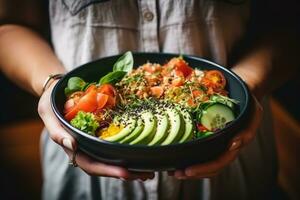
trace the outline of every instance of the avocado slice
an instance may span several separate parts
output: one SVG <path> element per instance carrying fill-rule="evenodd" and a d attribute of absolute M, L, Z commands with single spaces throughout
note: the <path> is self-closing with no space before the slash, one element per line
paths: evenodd
<path fill-rule="evenodd" d="M 144 123 L 144 127 L 143 131 L 139 134 L 139 136 L 132 141 L 131 140 L 130 144 L 148 144 L 152 139 L 156 131 L 156 119 L 152 113 L 151 111 L 144 111 L 141 115 L 141 119 L 142 119 Z"/>
<path fill-rule="evenodd" d="M 168 134 L 169 122 L 168 118 L 165 112 L 161 110 L 157 110 L 157 114 L 156 112 L 155 116 L 157 120 L 157 126 L 156 131 L 154 137 L 150 143 L 149 142 L 150 147 L 151 145 L 155 145 L 159 144 L 165 139 Z"/>
<path fill-rule="evenodd" d="M 142 131 L 143 131 L 144 127 L 142 119 L 138 119 L 136 126 L 132 133 L 131 133 L 119 142 L 122 143 L 128 143 L 130 142 L 139 136 Z"/>
<path fill-rule="evenodd" d="M 174 108 L 168 108 L 167 107 L 166 112 L 169 118 L 170 126 L 169 133 L 165 140 L 161 143 L 162 145 L 166 145 L 177 142 L 182 136 L 184 132 L 184 122 L 181 117 L 180 113 Z"/>
<path fill-rule="evenodd" d="M 183 120 L 185 124 L 185 130 L 183 134 L 183 135 L 179 141 L 179 143 L 180 143 L 191 140 L 193 138 L 194 126 L 192 118 L 190 114 L 187 110 L 180 107 L 178 107 L 177 110 L 181 113 Z"/>
<path fill-rule="evenodd" d="M 136 124 L 136 120 L 133 118 L 129 118 L 127 124 L 124 124 L 123 122 L 124 127 L 121 131 L 116 134 L 112 136 L 108 137 L 105 138 L 106 141 L 115 142 L 117 142 L 121 140 L 128 135 L 134 130 Z"/>

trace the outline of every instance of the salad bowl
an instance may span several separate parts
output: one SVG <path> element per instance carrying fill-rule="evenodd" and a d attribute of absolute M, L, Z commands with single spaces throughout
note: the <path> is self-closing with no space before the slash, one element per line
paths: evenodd
<path fill-rule="evenodd" d="M 229 93 L 229 97 L 238 101 L 237 107 L 238 113 L 234 121 L 228 124 L 223 128 L 204 138 L 199 138 L 187 142 L 157 146 L 120 144 L 106 141 L 90 135 L 72 126 L 64 117 L 64 105 L 66 98 L 64 91 L 68 83 L 70 77 L 78 76 L 89 82 L 94 82 L 111 71 L 114 64 L 120 56 L 119 55 L 99 59 L 80 66 L 69 72 L 62 78 L 58 81 L 53 90 L 51 96 L 51 105 L 54 112 L 61 124 L 77 141 L 79 150 L 100 161 L 108 164 L 122 166 L 134 171 L 161 171 L 181 169 L 194 164 L 203 163 L 215 159 L 227 150 L 231 139 L 237 134 L 246 126 L 251 115 L 251 106 L 253 100 L 245 83 L 234 73 L 228 69 L 213 62 L 198 57 L 186 55 L 181 55 L 190 66 L 199 68 L 203 70 L 218 70 L 222 72 L 226 79 L 226 89 Z M 174 57 L 179 56 L 178 54 L 160 53 L 133 53 L 134 66 L 137 67 L 147 62 L 158 63 L 162 64 Z"/>

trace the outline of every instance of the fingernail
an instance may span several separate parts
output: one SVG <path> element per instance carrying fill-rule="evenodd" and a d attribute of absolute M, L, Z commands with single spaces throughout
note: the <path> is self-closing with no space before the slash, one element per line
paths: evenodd
<path fill-rule="evenodd" d="M 242 143 L 240 139 L 239 140 L 233 141 L 229 149 L 229 151 L 232 151 L 237 149 L 240 148 L 240 147 Z"/>
<path fill-rule="evenodd" d="M 67 138 L 64 138 L 62 142 L 64 147 L 72 151 L 73 151 L 73 148 L 71 140 Z"/>

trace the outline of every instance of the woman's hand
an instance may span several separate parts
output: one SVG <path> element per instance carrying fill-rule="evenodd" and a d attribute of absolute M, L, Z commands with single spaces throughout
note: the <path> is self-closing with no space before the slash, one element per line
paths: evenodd
<path fill-rule="evenodd" d="M 250 143 L 254 138 L 261 121 L 263 110 L 261 105 L 257 99 L 261 99 L 261 97 L 257 97 L 253 95 L 254 101 L 253 115 L 250 120 L 249 125 L 232 140 L 227 151 L 225 153 L 215 160 L 207 163 L 194 165 L 187 168 L 183 170 L 178 170 L 174 172 L 174 176 L 179 179 L 194 179 L 207 178 L 215 176 L 220 173 L 223 169 L 236 159 L 240 151 L 240 149 Z M 254 84 L 246 82 L 248 85 L 251 92 L 257 94 L 254 90 Z M 244 74 L 239 74 L 244 80 L 248 80 L 242 76 Z M 240 72 L 237 69 L 236 73 Z"/>
<path fill-rule="evenodd" d="M 179 179 L 194 179 L 207 178 L 215 176 L 219 174 L 222 170 L 224 168 L 237 158 L 241 148 L 245 146 L 251 142 L 256 135 L 256 131 L 259 126 L 261 120 L 262 114 L 262 108 L 259 102 L 255 99 L 254 109 L 254 113 L 250 123 L 249 124 L 246 129 L 239 133 L 231 142 L 228 149 L 225 153 L 215 160 L 207 163 L 194 165 L 187 168 L 183 170 L 179 170 L 175 171 L 174 176 Z"/>
<path fill-rule="evenodd" d="M 38 107 L 38 112 L 44 123 L 47 129 L 52 140 L 63 147 L 69 158 L 72 158 L 73 152 L 77 150 L 77 145 L 75 139 L 69 134 L 68 134 L 60 124 L 53 112 L 50 105 L 50 100 L 51 92 L 53 88 L 57 81 L 52 83 L 48 89 L 44 92 L 40 99 Z M 79 151 L 76 157 L 76 162 L 81 169 L 90 175 L 97 176 L 101 176 L 112 177 L 129 180 L 139 179 L 142 180 L 150 179 L 154 177 L 154 173 L 141 173 L 143 172 L 135 173 L 131 172 L 124 168 L 118 166 L 114 166 L 101 163 L 95 160 L 83 153 Z"/>

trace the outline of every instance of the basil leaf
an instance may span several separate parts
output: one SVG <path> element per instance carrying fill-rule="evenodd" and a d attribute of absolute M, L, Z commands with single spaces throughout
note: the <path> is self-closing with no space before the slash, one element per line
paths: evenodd
<path fill-rule="evenodd" d="M 133 60 L 133 56 L 131 52 L 129 51 L 127 52 L 117 60 L 118 61 L 114 64 L 113 69 L 114 73 L 116 71 L 120 71 L 129 72 L 133 69 L 133 65 L 134 61 Z"/>
<path fill-rule="evenodd" d="M 64 90 L 66 96 L 69 96 L 72 92 L 67 86 Z"/>
<path fill-rule="evenodd" d="M 67 87 L 65 89 L 65 94 L 68 95 L 74 92 L 83 90 L 83 89 L 86 84 L 86 82 L 82 79 L 79 77 L 72 77 L 68 80 Z"/>
<path fill-rule="evenodd" d="M 99 82 L 102 86 L 102 84 L 111 83 L 115 83 L 123 78 L 127 73 L 128 72 L 122 71 L 114 71 L 112 72 L 111 72 L 104 76 L 99 80 Z"/>

